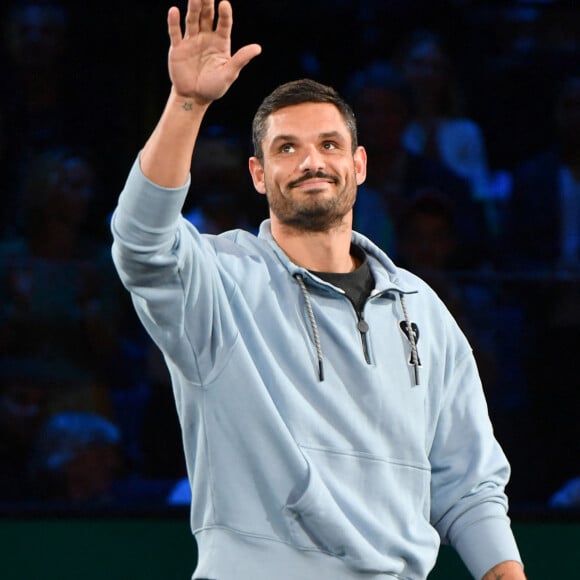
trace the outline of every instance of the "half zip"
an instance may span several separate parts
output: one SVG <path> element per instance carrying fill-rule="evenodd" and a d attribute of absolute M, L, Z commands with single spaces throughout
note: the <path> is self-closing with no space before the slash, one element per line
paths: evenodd
<path fill-rule="evenodd" d="M 312 332 L 312 339 L 315 347 L 318 366 L 318 377 L 320 382 L 324 381 L 324 374 L 323 355 L 320 335 L 309 292 L 302 274 L 298 273 L 292 275 L 297 282 L 304 300 L 307 316 Z M 403 317 L 401 324 L 401 329 L 406 337 L 410 348 L 410 364 L 413 369 L 413 377 L 415 386 L 420 384 L 419 373 L 420 361 L 417 348 L 418 330 L 415 324 L 410 321 L 403 292 L 395 291 L 399 296 Z M 386 294 L 391 296 L 394 289 L 379 291 L 373 290 L 360 309 L 357 308 L 353 300 L 348 296 L 344 290 L 335 287 L 351 304 L 356 316 L 356 326 L 361 338 L 361 345 L 365 362 L 371 364 L 368 340 L 368 333 L 370 328 L 364 317 L 364 308 L 370 300 Z"/>
<path fill-rule="evenodd" d="M 363 317 L 361 312 L 356 314 L 359 316 L 358 324 L 357 325 L 360 332 L 364 356 L 367 364 L 371 364 L 368 346 L 367 334 L 369 330 L 369 325 Z"/>
<path fill-rule="evenodd" d="M 357 328 L 360 334 L 363 353 L 365 360 L 367 364 L 371 364 L 371 363 L 368 345 L 368 339 L 367 335 L 370 327 L 364 318 L 364 314 L 362 310 L 358 310 L 355 306 L 353 302 L 349 299 L 355 311 L 357 318 Z"/>

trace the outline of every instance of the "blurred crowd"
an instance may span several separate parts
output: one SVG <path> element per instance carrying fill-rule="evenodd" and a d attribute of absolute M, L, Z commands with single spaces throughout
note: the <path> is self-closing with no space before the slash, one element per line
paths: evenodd
<path fill-rule="evenodd" d="M 368 236 L 398 263 L 425 278 L 444 300 L 473 344 L 497 434 L 512 464 L 511 504 L 558 508 L 580 506 L 580 381 L 572 363 L 580 347 L 580 6 L 573 1 L 461 0 L 321 0 L 309 3 L 293 0 L 233 1 L 236 45 L 259 41 L 264 50 L 235 83 L 227 97 L 211 107 L 191 169 L 195 189 L 183 212 L 201 231 L 212 234 L 238 227 L 255 231 L 266 214 L 264 199 L 253 191 L 248 172 L 251 116 L 264 95 L 281 82 L 305 76 L 333 85 L 351 102 L 358 120 L 360 142 L 369 152 L 368 175 L 355 204 L 355 229 Z M 73 506 L 157 506 L 189 502 L 180 432 L 165 363 L 138 321 L 111 264 L 109 218 L 131 164 L 159 114 L 167 93 L 165 13 L 170 4 L 156 0 L 130 1 L 115 6 L 68 0 L 11 0 L 3 4 L 0 67 L 5 89 L 0 96 L 0 506 L 21 502 Z"/>

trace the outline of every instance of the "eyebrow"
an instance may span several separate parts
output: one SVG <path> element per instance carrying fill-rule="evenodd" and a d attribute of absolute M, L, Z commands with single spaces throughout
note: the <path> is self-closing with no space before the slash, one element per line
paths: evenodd
<path fill-rule="evenodd" d="M 338 131 L 330 131 L 328 132 L 324 132 L 318 135 L 319 139 L 323 140 L 332 139 L 344 141 L 346 137 Z M 272 142 L 272 146 L 280 142 L 293 142 L 299 139 L 297 136 L 290 134 L 281 134 L 273 138 Z"/>

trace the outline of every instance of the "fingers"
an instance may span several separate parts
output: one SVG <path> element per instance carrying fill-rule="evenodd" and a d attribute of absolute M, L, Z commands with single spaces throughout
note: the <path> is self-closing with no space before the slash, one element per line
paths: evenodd
<path fill-rule="evenodd" d="M 200 16 L 202 9 L 202 4 L 201 0 L 189 0 L 188 7 L 185 19 L 185 35 L 189 36 L 193 36 L 198 34 L 200 30 Z"/>
<path fill-rule="evenodd" d="M 213 23 L 215 14 L 214 5 L 214 0 L 189 0 L 188 4 L 188 8 L 185 21 L 185 34 L 189 36 L 193 36 L 201 32 L 213 31 Z"/>
<path fill-rule="evenodd" d="M 229 1 L 224 0 L 219 3 L 218 8 L 218 19 L 216 27 L 216 32 L 222 37 L 228 39 L 230 38 L 233 24 L 233 14 L 231 5 Z"/>
<path fill-rule="evenodd" d="M 189 0 L 187 13 L 185 19 L 185 36 L 194 36 L 200 32 L 210 32 L 214 30 L 214 19 L 215 15 L 214 0 Z M 218 7 L 219 15 L 218 21 L 216 27 L 216 32 L 222 37 L 228 39 L 230 38 L 233 23 L 232 8 L 229 0 L 221 0 Z M 170 36 L 173 40 L 175 36 L 174 22 L 171 21 Z M 170 14 L 175 10 L 172 7 Z M 179 15 L 178 9 L 175 9 Z"/>
<path fill-rule="evenodd" d="M 202 0 L 202 4 L 200 20 L 200 27 L 201 31 L 212 31 L 215 12 L 214 11 L 214 0 Z"/>
<path fill-rule="evenodd" d="M 215 15 L 214 0 L 189 0 L 187 13 L 185 21 L 185 35 L 182 34 L 179 9 L 174 6 L 169 9 L 167 20 L 171 47 L 175 48 L 179 45 L 185 36 L 193 36 L 202 32 L 213 32 L 213 22 Z M 242 68 L 246 66 L 253 58 L 261 53 L 261 46 L 257 44 L 250 44 L 239 49 L 230 59 L 228 65 L 232 78 L 237 78 Z M 220 0 L 218 8 L 219 15 L 215 30 L 216 34 L 229 43 L 233 24 L 233 17 L 231 3 L 227 0 Z"/>
<path fill-rule="evenodd" d="M 178 7 L 170 7 L 167 20 L 168 24 L 168 32 L 171 46 L 176 47 L 182 39 L 180 21 L 180 15 Z"/>

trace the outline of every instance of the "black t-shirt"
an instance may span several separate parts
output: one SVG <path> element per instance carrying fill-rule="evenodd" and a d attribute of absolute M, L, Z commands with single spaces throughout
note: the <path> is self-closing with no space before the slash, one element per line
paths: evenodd
<path fill-rule="evenodd" d="M 350 253 L 361 262 L 361 265 L 352 272 L 344 273 L 312 272 L 315 275 L 324 280 L 345 291 L 346 295 L 350 299 L 359 314 L 362 310 L 364 304 L 374 287 L 374 280 L 364 251 L 359 246 L 351 245 Z"/>

